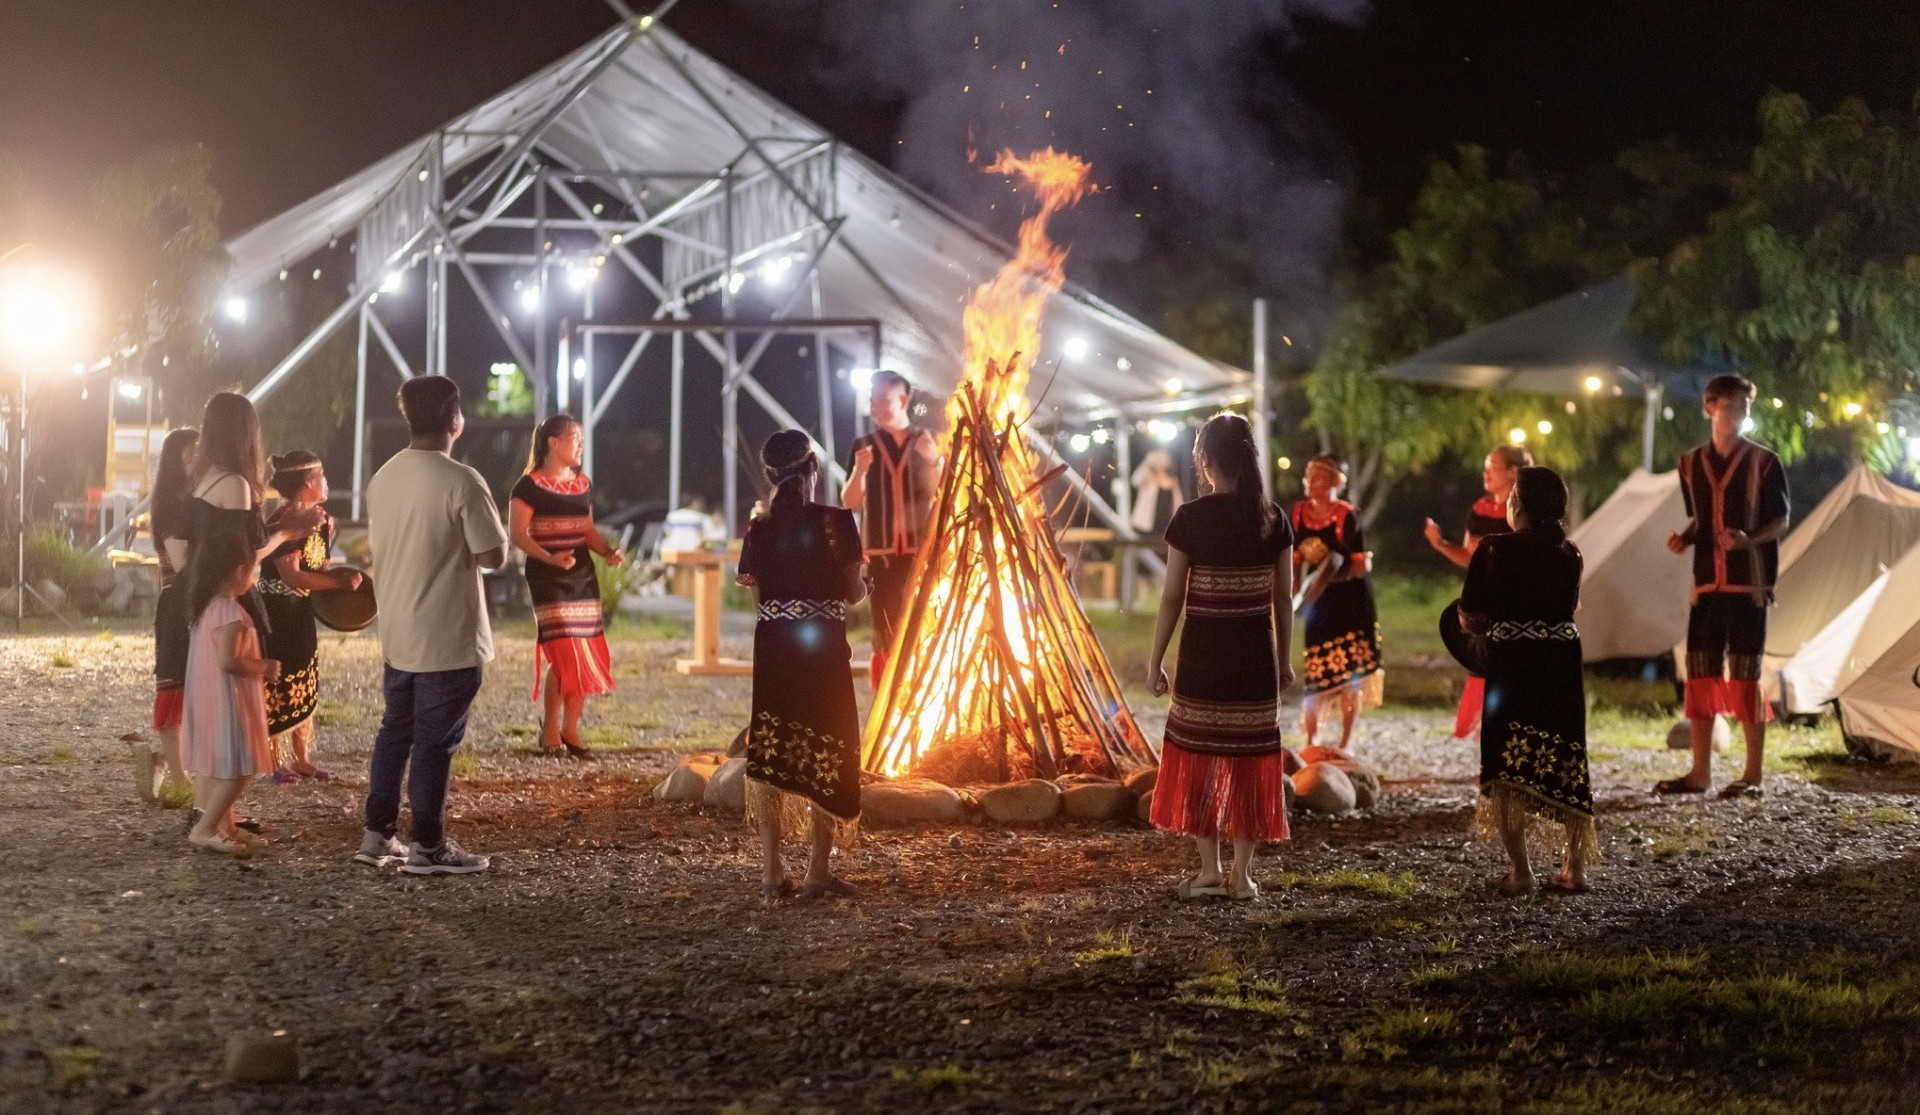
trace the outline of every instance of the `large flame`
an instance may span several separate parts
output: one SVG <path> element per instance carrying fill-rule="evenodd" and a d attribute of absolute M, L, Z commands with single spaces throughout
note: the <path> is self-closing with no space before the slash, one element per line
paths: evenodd
<path fill-rule="evenodd" d="M 1047 226 L 1056 212 L 1074 204 L 1094 189 L 1089 162 L 1049 147 L 1022 158 L 1005 149 L 985 172 L 1021 177 L 1040 205 L 1020 226 L 1017 253 L 992 278 L 972 291 L 964 311 L 964 381 L 973 384 L 998 425 L 1025 420 L 1029 361 L 1040 349 L 1040 320 L 1048 299 L 1064 285 L 1067 250 L 1048 239 Z M 961 396 L 957 393 L 949 404 L 950 427 L 958 423 Z"/>
<path fill-rule="evenodd" d="M 964 313 L 964 380 L 948 405 L 949 468 L 916 567 L 911 611 L 889 663 L 867 732 L 865 765 L 889 776 L 904 773 L 931 750 L 949 744 L 1002 755 L 1001 777 L 1009 776 L 1005 756 L 1046 776 L 1065 761 L 1110 768 L 1143 761 L 1148 752 L 1069 582 L 1041 493 L 1040 457 L 1024 440 L 1030 360 L 1040 349 L 1040 324 L 1047 300 L 1064 285 L 1066 251 L 1047 236 L 1049 219 L 1093 190 L 1088 162 L 1050 148 L 1022 158 L 1004 150 L 987 171 L 1017 177 L 1034 193 L 1039 207 L 1021 223 L 1016 255 L 970 295 Z"/>

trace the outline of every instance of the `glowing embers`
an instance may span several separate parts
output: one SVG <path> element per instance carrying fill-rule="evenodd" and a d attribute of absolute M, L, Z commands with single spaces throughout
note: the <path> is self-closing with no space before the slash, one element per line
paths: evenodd
<path fill-rule="evenodd" d="M 1086 162 L 1048 149 L 1022 160 L 1004 152 L 989 171 L 1023 176 L 1041 205 L 1022 225 L 1016 257 L 973 292 L 965 311 L 965 380 L 948 405 L 947 466 L 916 568 L 909 607 L 867 726 L 862 762 L 868 770 L 892 776 L 912 770 L 953 782 L 1053 775 L 1070 771 L 1118 772 L 1153 760 L 1070 583 L 1043 501 L 1037 457 L 1024 440 L 1028 370 L 1020 354 L 1038 352 L 1041 311 L 1064 280 L 1065 251 L 1046 238 L 1048 219 L 1092 190 Z"/>

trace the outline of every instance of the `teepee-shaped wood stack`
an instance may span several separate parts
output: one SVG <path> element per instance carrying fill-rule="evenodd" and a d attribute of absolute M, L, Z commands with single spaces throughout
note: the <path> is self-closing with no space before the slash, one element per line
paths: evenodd
<path fill-rule="evenodd" d="M 865 768 L 879 774 L 927 773 L 954 781 L 1046 777 L 1068 772 L 1120 773 L 1154 761 L 1070 582 L 1039 490 L 1054 474 L 1036 476 L 1038 456 L 1024 441 L 1019 421 L 997 418 L 985 400 L 996 397 L 996 379 L 1015 376 L 1016 354 L 1004 369 L 988 361 L 984 383 L 964 382 L 948 411 L 952 421 L 947 468 L 915 570 L 912 600 L 869 719 L 863 755 Z"/>

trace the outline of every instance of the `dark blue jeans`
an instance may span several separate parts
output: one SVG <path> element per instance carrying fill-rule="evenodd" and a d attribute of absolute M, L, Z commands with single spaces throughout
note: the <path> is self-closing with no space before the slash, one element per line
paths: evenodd
<path fill-rule="evenodd" d="M 482 685 L 482 667 L 423 673 L 408 672 L 384 666 L 385 712 L 372 749 L 364 827 L 391 837 L 397 833 L 403 780 L 412 817 L 412 841 L 426 848 L 437 848 L 444 840 L 443 826 L 451 760 L 463 739 L 471 703 Z"/>

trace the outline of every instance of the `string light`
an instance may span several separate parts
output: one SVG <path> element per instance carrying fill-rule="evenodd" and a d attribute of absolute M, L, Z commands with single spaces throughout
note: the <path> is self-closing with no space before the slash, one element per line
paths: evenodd
<path fill-rule="evenodd" d="M 1508 434 L 1508 439 L 1510 443 L 1518 445 L 1524 443 L 1527 439 L 1527 432 L 1524 428 L 1516 427 L 1510 430 Z"/>

